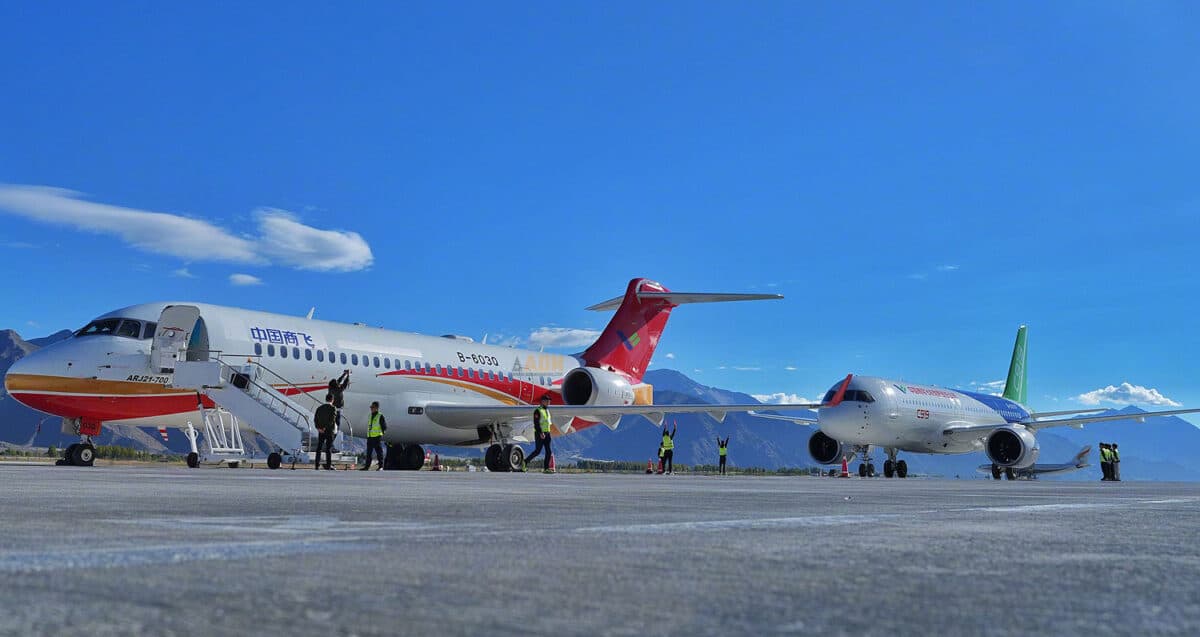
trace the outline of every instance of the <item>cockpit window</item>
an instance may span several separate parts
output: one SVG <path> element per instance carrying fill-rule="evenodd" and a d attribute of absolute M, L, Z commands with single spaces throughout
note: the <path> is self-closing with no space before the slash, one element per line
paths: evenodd
<path fill-rule="evenodd" d="M 142 331 L 142 325 L 139 321 L 123 320 L 117 330 L 116 335 L 129 338 L 140 339 Z"/>
<path fill-rule="evenodd" d="M 120 323 L 120 319 L 102 319 L 93 321 L 83 328 L 77 331 L 75 335 L 76 337 L 96 335 L 113 335 L 117 330 Z"/>
<path fill-rule="evenodd" d="M 843 401 L 855 401 L 860 402 L 873 403 L 875 400 L 869 392 L 862 390 L 857 390 L 847 389 L 843 397 Z M 827 391 L 823 398 L 822 403 L 830 403 L 841 387 L 842 383 L 838 383 Z"/>
<path fill-rule="evenodd" d="M 141 321 L 131 319 L 107 318 L 93 321 L 75 333 L 76 337 L 103 335 L 108 335 L 136 339 L 152 338 L 157 327 L 155 323 L 147 324 L 144 329 Z"/>

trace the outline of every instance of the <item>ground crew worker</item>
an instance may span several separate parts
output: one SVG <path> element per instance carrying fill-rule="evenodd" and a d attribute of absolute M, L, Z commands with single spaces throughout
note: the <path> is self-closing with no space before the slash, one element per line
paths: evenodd
<path fill-rule="evenodd" d="M 323 448 L 325 452 L 325 470 L 332 470 L 331 461 L 331 452 L 333 441 L 336 418 L 336 410 L 333 404 L 334 396 L 327 393 L 325 402 L 317 408 L 314 414 L 313 422 L 318 434 L 318 439 L 314 459 L 314 469 L 320 469 L 320 454 Z"/>
<path fill-rule="evenodd" d="M 341 422 L 341 412 L 344 407 L 344 393 L 350 383 L 350 369 L 345 369 L 340 377 L 329 381 L 328 391 L 333 397 L 333 405 L 336 410 L 335 426 L 334 433 Z"/>
<path fill-rule="evenodd" d="M 542 395 L 539 401 L 539 405 L 535 410 L 533 415 L 535 434 L 535 449 L 525 460 L 526 464 L 544 450 L 543 473 L 551 473 L 550 464 L 552 454 L 551 447 L 551 433 L 552 419 L 548 408 L 551 401 L 551 394 L 547 393 Z"/>
<path fill-rule="evenodd" d="M 717 440 L 719 457 L 719 475 L 726 475 L 727 449 L 729 442 L 729 436 L 723 442 L 718 436 Z"/>
<path fill-rule="evenodd" d="M 663 461 L 663 467 L 659 474 L 665 473 L 669 475 L 673 475 L 673 454 L 674 444 L 673 440 L 678 427 L 669 432 L 664 424 L 662 435 Z"/>
<path fill-rule="evenodd" d="M 1120 472 L 1120 468 L 1119 445 L 1112 442 L 1110 450 L 1110 457 L 1111 461 L 1110 468 L 1111 477 L 1113 481 L 1121 481 Z"/>
<path fill-rule="evenodd" d="M 364 466 L 360 470 L 365 471 L 370 468 L 373 451 L 377 453 L 379 465 L 376 470 L 382 469 L 384 465 L 384 457 L 382 447 L 382 437 L 387 427 L 385 418 L 379 411 L 379 403 L 375 401 L 370 404 L 370 415 L 368 423 L 366 457 Z"/>
<path fill-rule="evenodd" d="M 1110 481 L 1112 478 L 1112 470 L 1111 455 L 1109 447 L 1107 443 L 1099 443 L 1101 467 L 1102 471 L 1102 481 Z"/>

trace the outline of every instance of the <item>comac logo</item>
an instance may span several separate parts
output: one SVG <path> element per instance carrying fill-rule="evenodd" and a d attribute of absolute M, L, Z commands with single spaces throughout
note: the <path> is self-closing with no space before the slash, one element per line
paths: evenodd
<path fill-rule="evenodd" d="M 624 333 L 618 330 L 617 334 L 623 344 L 627 350 L 632 351 L 640 342 L 640 335 L 635 332 L 631 337 L 627 337 Z"/>

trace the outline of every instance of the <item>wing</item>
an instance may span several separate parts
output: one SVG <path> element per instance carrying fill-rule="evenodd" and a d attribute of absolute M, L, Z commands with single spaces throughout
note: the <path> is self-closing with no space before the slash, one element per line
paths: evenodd
<path fill-rule="evenodd" d="M 1070 415 L 1092 413 L 1107 411 L 1107 408 L 1093 408 L 1091 409 L 1067 410 L 1062 411 L 1042 412 L 1035 412 L 1030 414 L 1030 418 L 1036 420 L 1046 418 Z"/>
<path fill-rule="evenodd" d="M 1200 409 L 1183 409 L 1155 412 L 1143 412 L 1132 414 L 1118 414 L 1099 416 L 1090 416 L 1045 420 L 1029 420 L 1018 423 L 998 423 L 967 425 L 952 425 L 943 429 L 943 435 L 950 437 L 964 437 L 983 436 L 998 428 L 1014 424 L 1021 425 L 1031 430 L 1036 431 L 1047 428 L 1065 426 L 1071 426 L 1079 428 L 1086 424 L 1098 422 L 1128 420 L 1144 422 L 1146 418 L 1169 416 L 1200 412 Z"/>
<path fill-rule="evenodd" d="M 614 430 L 623 415 L 643 415 L 656 424 L 661 424 L 667 413 L 705 413 L 722 422 L 728 412 L 747 412 L 763 408 L 762 404 L 738 405 L 698 404 L 694 405 L 634 405 L 612 406 L 552 406 L 550 412 L 560 432 L 567 433 L 572 418 L 604 423 Z M 497 424 L 532 420 L 533 405 L 472 405 L 431 403 L 425 406 L 425 414 L 439 425 L 456 429 L 472 429 Z M 803 405 L 783 405 L 779 408 L 792 409 L 804 408 Z"/>
<path fill-rule="evenodd" d="M 637 294 L 639 300 L 644 299 L 653 299 L 664 300 L 675 305 L 699 303 L 757 300 L 774 300 L 783 299 L 782 295 L 776 294 L 744 294 L 710 293 L 660 292 L 639 292 Z M 594 311 L 603 311 L 614 310 L 620 307 L 624 299 L 623 295 L 591 306 L 585 310 Z"/>
<path fill-rule="evenodd" d="M 814 417 L 790 416 L 771 414 L 764 414 L 751 411 L 749 414 L 758 418 L 777 420 L 787 421 L 799 424 L 818 424 L 818 419 Z M 815 409 L 821 406 L 819 403 L 806 408 Z"/>

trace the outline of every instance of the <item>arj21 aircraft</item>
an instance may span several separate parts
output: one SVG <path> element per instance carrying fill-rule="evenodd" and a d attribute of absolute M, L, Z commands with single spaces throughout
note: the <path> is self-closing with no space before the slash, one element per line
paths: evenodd
<path fill-rule="evenodd" d="M 614 428 L 623 415 L 640 414 L 660 424 L 666 412 L 706 412 L 721 420 L 727 412 L 760 409 L 762 405 L 653 405 L 651 386 L 641 382 L 673 308 L 681 304 L 783 298 L 773 294 L 677 293 L 647 279 L 633 279 L 624 295 L 588 309 L 617 311 L 596 342 L 576 357 L 478 343 L 461 336 L 427 336 L 375 328 L 296 317 L 199 303 L 151 303 L 124 308 L 98 317 L 66 340 L 37 351 L 13 364 L 4 380 L 10 396 L 35 409 L 62 417 L 64 433 L 80 436 L 80 442 L 69 447 L 62 463 L 91 466 L 94 456 L 93 438 L 105 423 L 183 429 L 192 445 L 187 464 L 246 460 L 242 427 L 262 434 L 281 449 L 268 456 L 267 465 L 276 469 L 285 457 L 307 462 L 310 440 L 316 440 L 310 417 L 327 392 L 329 381 L 351 370 L 337 447 L 346 448 L 346 436 L 364 437 L 369 403 L 379 401 L 387 419 L 388 468 L 414 470 L 425 464 L 423 444 L 487 446 L 486 463 L 492 472 L 520 469 L 525 455 L 519 444 L 532 424 L 532 403 L 550 393 L 556 435 L 603 423 Z M 194 419 L 203 429 L 207 449 L 202 459 Z"/>
<path fill-rule="evenodd" d="M 883 467 L 885 477 L 907 477 L 907 462 L 896 457 L 900 451 L 936 454 L 959 454 L 984 450 L 991 462 L 989 470 L 994 479 L 1012 479 L 1036 466 L 1040 451 L 1035 432 L 1048 427 L 1079 426 L 1094 422 L 1135 419 L 1200 412 L 1200 409 L 1183 409 L 1128 415 L 1081 415 L 1105 411 L 1101 408 L 1035 413 L 1023 405 L 1026 401 L 1026 326 L 1019 327 L 1003 395 L 999 396 L 850 374 L 826 392 L 822 402 L 805 406 L 817 410 L 817 418 L 756 413 L 760 417 L 817 425 L 818 430 L 808 440 L 810 455 L 821 464 L 836 464 L 860 454 L 863 459 L 857 470 L 861 477 L 876 475 L 870 456 L 871 447 L 884 447 L 887 457 Z"/>

